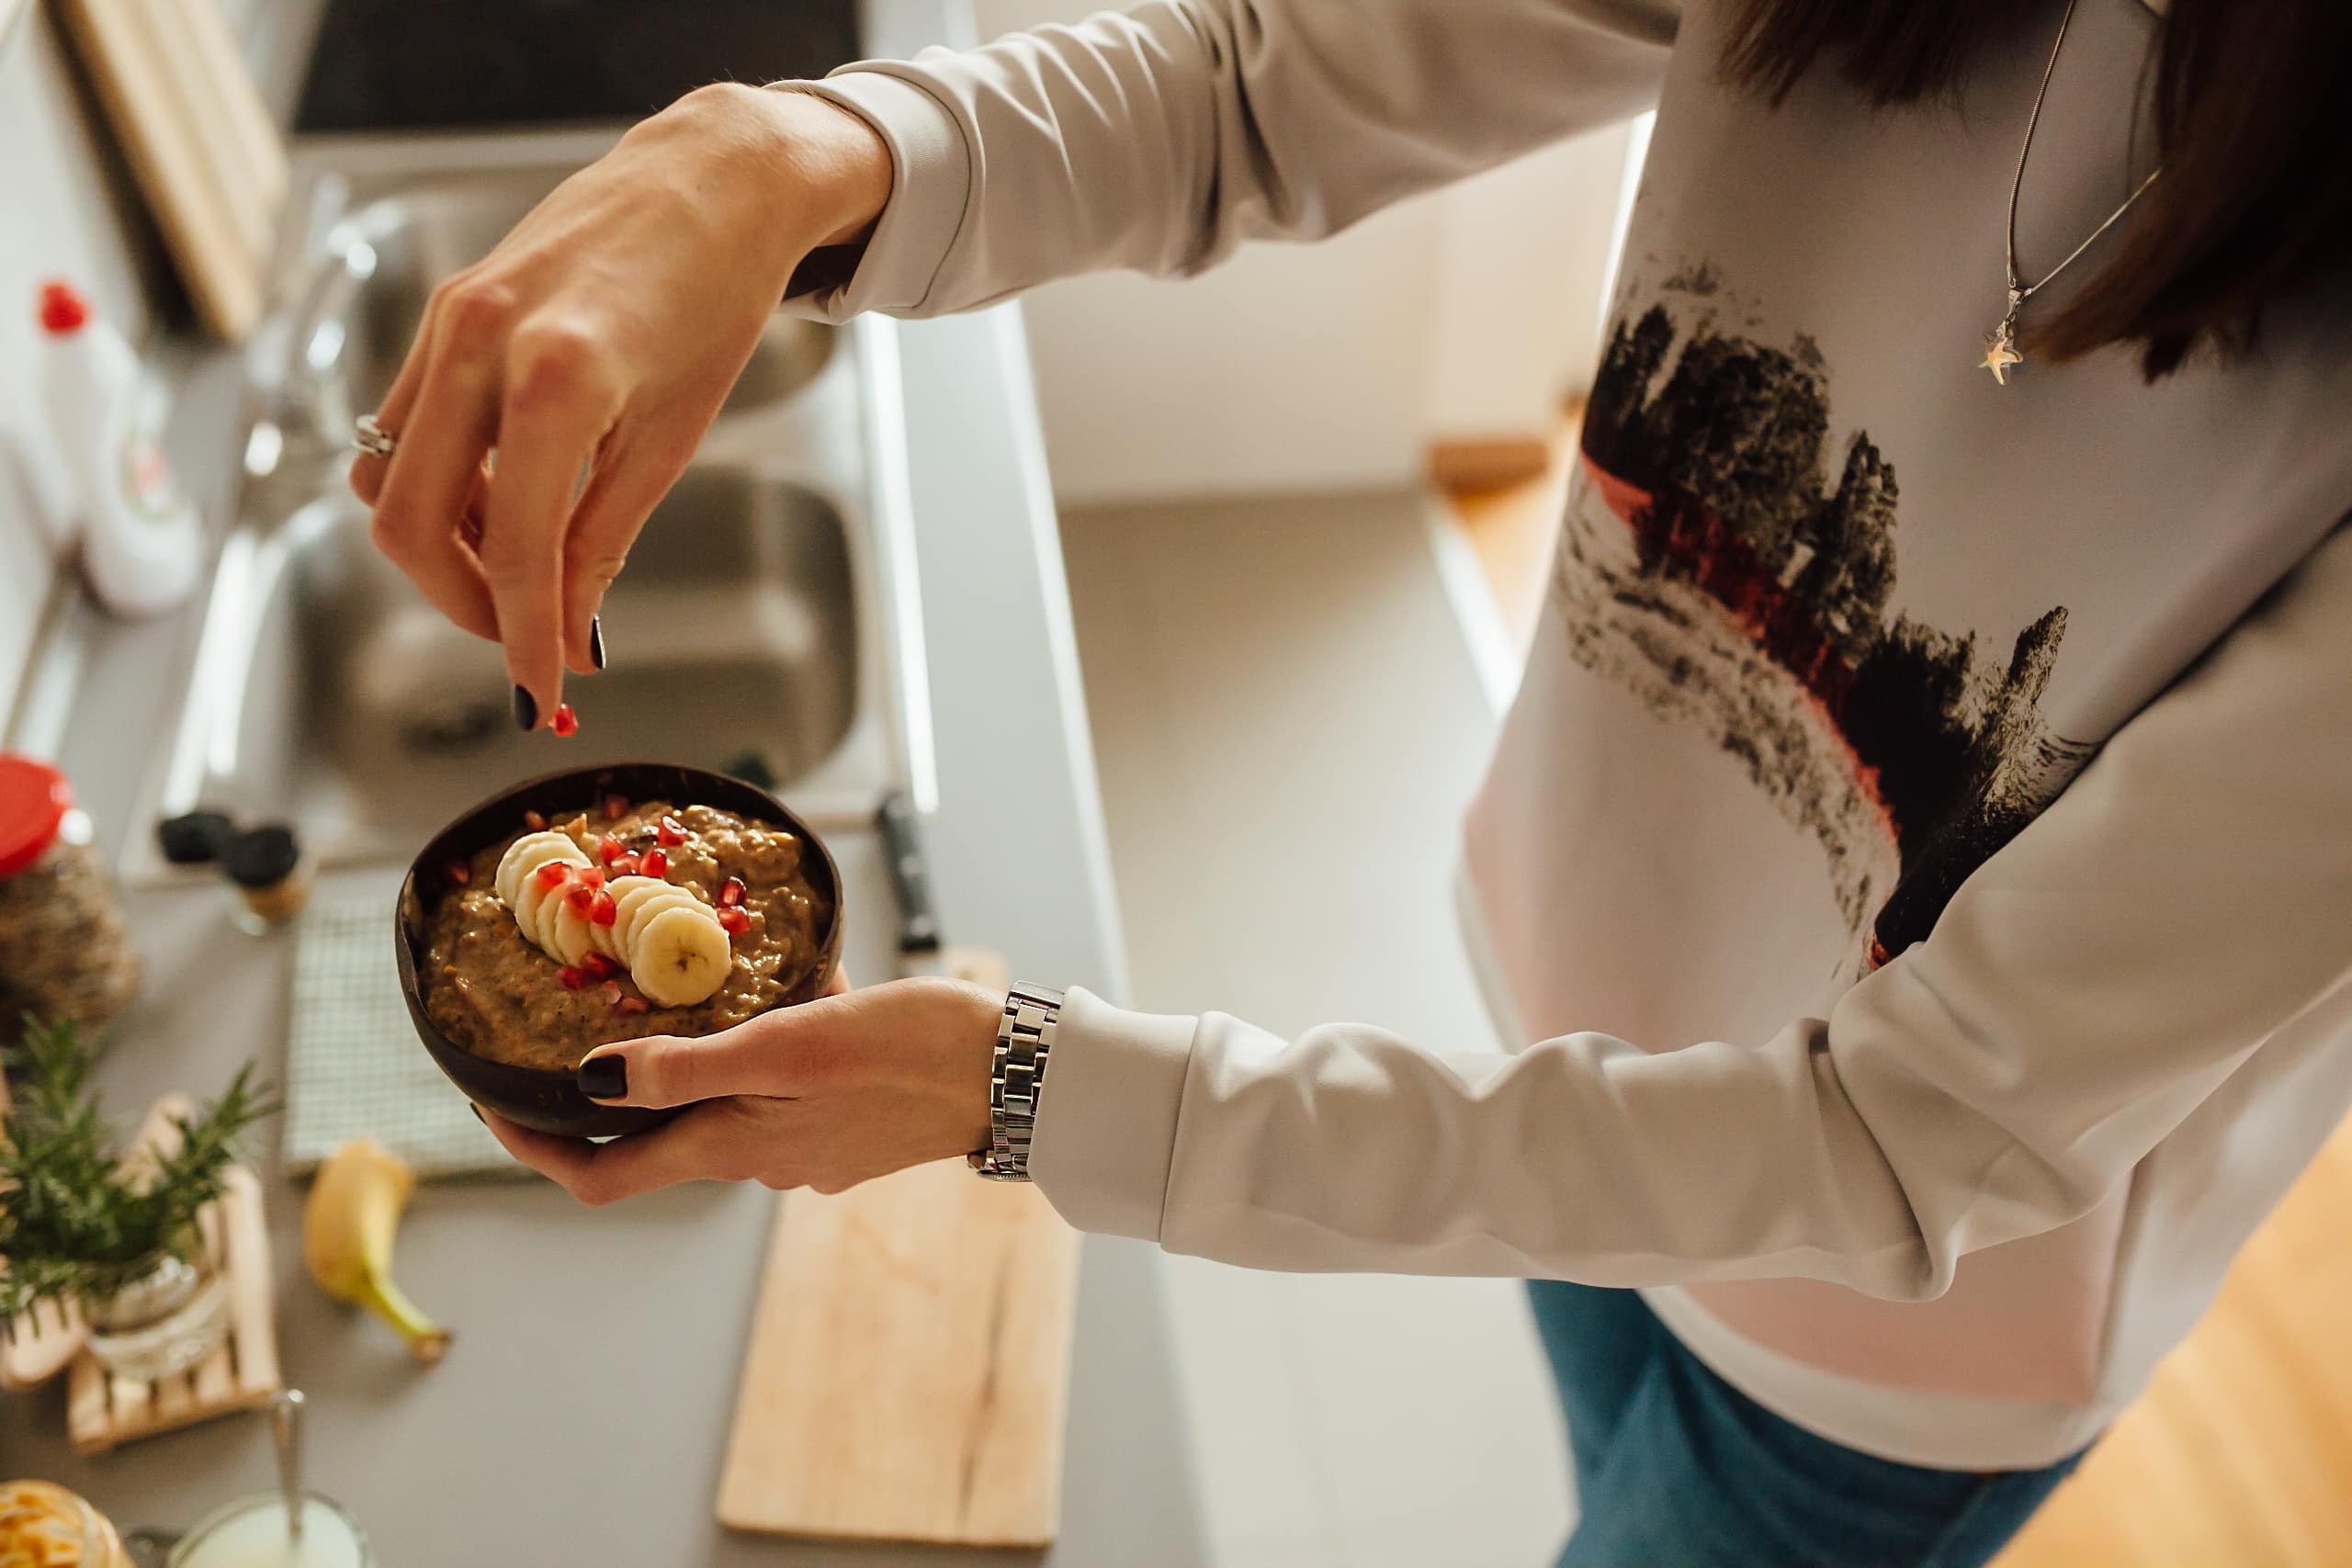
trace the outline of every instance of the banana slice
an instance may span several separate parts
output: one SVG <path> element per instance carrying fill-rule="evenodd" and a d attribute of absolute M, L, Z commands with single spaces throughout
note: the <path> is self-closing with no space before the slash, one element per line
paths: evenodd
<path fill-rule="evenodd" d="M 621 955 L 624 963 L 634 964 L 639 949 L 652 919 L 673 909 L 686 909 L 709 914 L 709 910 L 687 889 L 673 887 L 667 896 L 655 896 L 646 898 L 639 906 L 626 939 L 627 944 Z"/>
<path fill-rule="evenodd" d="M 700 901 L 691 890 L 658 879 L 646 879 L 653 886 L 636 888 L 619 901 L 613 939 L 616 957 L 633 965 L 638 936 L 658 906 L 665 908 L 684 903 L 700 907 Z"/>
<path fill-rule="evenodd" d="M 498 896 L 511 907 L 518 888 L 524 860 L 541 848 L 537 841 L 543 835 L 527 832 L 508 845 L 494 873 L 493 885 Z"/>
<path fill-rule="evenodd" d="M 671 907 L 657 909 L 636 934 L 630 976 L 640 990 L 657 1005 L 666 1008 L 693 1006 L 707 999 L 723 985 L 734 957 L 729 937 L 712 911 L 696 901 L 693 908 Z"/>
<path fill-rule="evenodd" d="M 626 963 L 625 951 L 618 941 L 623 926 L 616 908 L 616 919 L 610 925 L 592 925 L 592 939 L 597 950 L 613 958 Z M 613 895 L 617 905 L 630 894 L 641 888 L 670 886 L 663 879 L 639 875 L 624 875 L 608 881 L 605 890 Z"/>
<path fill-rule="evenodd" d="M 542 887 L 535 872 L 521 877 L 512 908 L 516 922 L 526 941 L 543 948 L 542 927 L 547 904 L 551 901 L 560 902 L 569 891 L 569 882 L 559 883 L 552 890 Z"/>
<path fill-rule="evenodd" d="M 551 958 L 563 964 L 559 939 L 559 920 L 569 908 L 571 897 L 577 887 L 577 883 L 568 882 L 546 896 L 537 906 L 537 920 L 529 933 L 537 944 Z"/>
<path fill-rule="evenodd" d="M 522 881 L 550 859 L 582 865 L 591 863 L 588 857 L 568 835 L 549 830 L 528 833 L 517 839 L 503 855 L 493 880 L 497 893 L 512 908 L 516 908 Z"/>
<path fill-rule="evenodd" d="M 596 929 L 588 917 L 573 908 L 570 898 L 550 906 L 556 910 L 551 921 L 552 942 L 548 950 L 561 964 L 578 966 L 594 949 L 594 933 Z"/>

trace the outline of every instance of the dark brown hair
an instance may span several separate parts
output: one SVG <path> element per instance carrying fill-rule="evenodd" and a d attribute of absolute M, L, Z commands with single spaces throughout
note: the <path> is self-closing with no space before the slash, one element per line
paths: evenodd
<path fill-rule="evenodd" d="M 2027 328 L 2028 344 L 2061 359 L 2120 342 L 2137 344 L 2151 380 L 2170 372 L 2200 345 L 2237 354 L 2252 347 L 2264 303 L 2352 257 L 2352 0 L 2170 0 L 2154 61 L 2148 115 L 2164 173 L 2111 239 L 2105 266 L 2058 311 Z M 2055 13 L 2045 0 L 1733 0 L 1733 27 L 1723 64 L 1726 76 L 1778 103 L 1825 55 L 1877 106 L 1910 102 L 1951 87 L 1984 39 Z"/>

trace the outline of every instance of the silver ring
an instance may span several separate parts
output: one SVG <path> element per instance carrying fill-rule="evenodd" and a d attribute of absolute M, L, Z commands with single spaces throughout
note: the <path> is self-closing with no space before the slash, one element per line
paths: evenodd
<path fill-rule="evenodd" d="M 375 416 L 368 415 L 356 419 L 352 444 L 355 449 L 365 455 L 388 459 L 393 456 L 398 445 L 398 437 L 381 427 Z"/>

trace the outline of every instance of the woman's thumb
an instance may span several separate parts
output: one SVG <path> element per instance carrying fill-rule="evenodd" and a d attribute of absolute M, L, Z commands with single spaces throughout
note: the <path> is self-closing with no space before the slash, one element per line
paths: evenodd
<path fill-rule="evenodd" d="M 778 1035 L 789 1028 L 786 1013 L 763 1015 L 719 1033 L 699 1038 L 651 1036 L 599 1047 L 581 1063 L 575 1078 L 582 1094 L 600 1102 L 661 1109 L 735 1095 L 785 1096 L 793 1093 L 788 1067 L 791 1054 Z"/>

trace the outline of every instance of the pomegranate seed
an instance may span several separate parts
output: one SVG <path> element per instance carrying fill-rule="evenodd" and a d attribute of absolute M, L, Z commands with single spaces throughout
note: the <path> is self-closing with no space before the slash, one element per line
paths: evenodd
<path fill-rule="evenodd" d="M 665 877 L 669 867 L 669 857 L 662 850 L 656 848 L 645 852 L 639 858 L 639 874 L 650 877 L 659 878 Z"/>
<path fill-rule="evenodd" d="M 445 874 L 447 880 L 454 885 L 463 886 L 469 884 L 471 876 L 470 866 L 463 861 L 453 862 L 447 867 Z"/>
<path fill-rule="evenodd" d="M 550 728 L 559 738 L 568 738 L 575 734 L 578 728 L 578 718 L 571 705 L 568 703 L 560 705 L 551 720 Z"/>
<path fill-rule="evenodd" d="M 582 962 L 582 967 L 595 980 L 600 982 L 611 980 L 617 972 L 617 966 L 614 960 L 602 952 L 591 952 Z"/>
<path fill-rule="evenodd" d="M 640 874 L 640 857 L 635 854 L 625 854 L 611 863 L 610 871 L 613 877 L 616 877 Z"/>
<path fill-rule="evenodd" d="M 606 867 L 614 865 L 628 852 L 626 844 L 617 835 L 608 832 L 600 839 L 598 847 L 599 858 Z"/>
<path fill-rule="evenodd" d="M 602 991 L 608 1001 L 617 1005 L 623 998 L 623 991 L 617 980 L 607 978 L 602 986 Z"/>
<path fill-rule="evenodd" d="M 601 927 L 611 927 L 616 922 L 617 902 L 611 893 L 599 890 L 593 900 L 588 912 L 591 922 Z"/>
<path fill-rule="evenodd" d="M 538 885 L 543 891 L 551 891 L 565 882 L 572 868 L 568 863 L 561 862 L 549 862 L 541 865 L 535 874 Z"/>
<path fill-rule="evenodd" d="M 583 989 L 590 980 L 583 970 L 570 965 L 560 969 L 559 977 L 565 989 L 575 992 Z"/>
<path fill-rule="evenodd" d="M 575 884 L 565 895 L 572 909 L 583 916 L 589 915 L 598 894 L 596 890 L 583 884 Z"/>
<path fill-rule="evenodd" d="M 603 796 L 602 806 L 605 817 L 609 820 L 617 820 L 628 813 L 630 803 L 626 796 L 617 793 L 608 793 Z"/>
<path fill-rule="evenodd" d="M 659 819 L 657 827 L 657 836 L 661 843 L 666 846 L 674 847 L 684 842 L 686 836 L 685 829 L 671 816 L 665 815 Z"/>
<path fill-rule="evenodd" d="M 548 825 L 548 819 L 541 813 L 536 810 L 526 810 L 524 816 L 524 822 L 526 829 L 536 832 L 545 830 Z"/>
<path fill-rule="evenodd" d="M 748 891 L 746 884 L 741 878 L 730 875 L 722 883 L 718 894 L 718 903 L 723 908 L 738 907 L 742 903 Z"/>
<path fill-rule="evenodd" d="M 731 935 L 741 935 L 750 929 L 751 918 L 748 912 L 740 907 L 729 906 L 718 909 L 717 917 L 719 924 Z"/>
<path fill-rule="evenodd" d="M 641 1016 L 650 1012 L 650 1005 L 644 998 L 629 996 L 621 998 L 615 1005 L 616 1012 L 624 1016 Z"/>
<path fill-rule="evenodd" d="M 578 869 L 574 878 L 582 885 L 591 889 L 600 888 L 604 884 L 607 874 L 604 869 L 596 867 L 586 867 Z"/>

